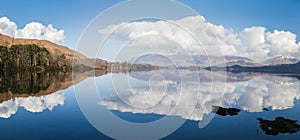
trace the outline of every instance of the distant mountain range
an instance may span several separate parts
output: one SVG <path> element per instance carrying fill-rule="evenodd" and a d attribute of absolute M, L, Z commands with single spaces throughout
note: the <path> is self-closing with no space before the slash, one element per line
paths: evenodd
<path fill-rule="evenodd" d="M 235 73 L 247 72 L 260 73 L 295 74 L 300 74 L 300 62 L 298 59 L 291 57 L 286 57 L 280 56 L 272 58 L 266 60 L 261 62 L 250 59 L 246 57 L 238 56 L 223 56 L 225 57 L 217 56 L 208 56 L 192 54 L 193 55 L 184 54 L 176 53 L 178 54 L 166 55 L 148 54 L 141 56 L 137 58 L 133 58 L 130 62 L 136 64 L 148 64 L 158 66 L 162 68 L 180 68 L 187 69 L 193 66 L 197 66 L 201 68 L 204 68 L 208 70 L 217 71 L 227 71 Z M 170 74 L 169 72 L 164 74 Z"/>
<path fill-rule="evenodd" d="M 277 57 L 271 58 L 267 60 L 266 59 L 263 63 L 267 65 L 272 65 L 287 64 L 293 64 L 299 62 L 299 59 L 293 58 L 294 57 L 283 56 L 279 56 Z"/>
<path fill-rule="evenodd" d="M 140 63 L 154 65 L 164 67 L 176 67 L 174 66 L 181 67 L 197 66 L 204 67 L 213 67 L 211 66 L 220 67 L 232 66 L 236 65 L 252 67 L 263 66 L 275 65 L 284 64 L 293 64 L 298 62 L 300 60 L 292 57 L 287 57 L 279 56 L 265 60 L 266 61 L 257 61 L 246 57 L 238 56 L 207 56 L 203 55 L 191 54 L 192 55 L 181 53 L 176 53 L 178 54 L 166 55 L 148 54 L 141 56 L 140 57 L 131 59 L 130 62 L 136 63 Z"/>
<path fill-rule="evenodd" d="M 264 66 L 252 67 L 236 65 L 232 66 L 227 66 L 226 69 L 227 71 L 235 73 L 246 72 L 251 72 L 270 73 L 274 73 L 291 74 L 300 74 L 300 62 L 293 64 L 286 64 L 272 65 Z"/>

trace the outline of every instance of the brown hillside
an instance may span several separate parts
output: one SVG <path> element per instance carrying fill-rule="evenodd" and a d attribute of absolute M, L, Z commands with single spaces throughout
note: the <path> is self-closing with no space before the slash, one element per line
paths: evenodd
<path fill-rule="evenodd" d="M 79 53 L 64 46 L 59 45 L 46 40 L 28 39 L 16 38 L 12 38 L 8 36 L 0 34 L 0 46 L 5 46 L 10 47 L 13 45 L 22 45 L 31 44 L 35 44 L 41 47 L 43 47 L 50 51 L 50 53 L 55 54 L 53 55 L 58 55 L 65 54 L 65 56 L 69 59 L 74 58 L 72 57 L 77 57 L 83 59 L 87 58 L 83 55 Z"/>
<path fill-rule="evenodd" d="M 70 49 L 67 47 L 60 45 L 56 44 L 46 40 L 28 39 L 18 38 L 14 38 L 4 35 L 0 34 L 0 46 L 5 46 L 9 48 L 10 47 L 13 45 L 20 45 L 35 44 L 39 46 L 39 47 L 43 47 L 47 49 L 52 55 L 56 56 L 64 54 L 65 55 L 67 60 L 71 60 L 76 59 L 76 64 L 83 64 L 88 66 L 92 66 L 96 64 L 96 67 L 99 67 L 107 64 L 107 62 L 100 59 L 92 59 L 88 58 L 80 53 Z"/>

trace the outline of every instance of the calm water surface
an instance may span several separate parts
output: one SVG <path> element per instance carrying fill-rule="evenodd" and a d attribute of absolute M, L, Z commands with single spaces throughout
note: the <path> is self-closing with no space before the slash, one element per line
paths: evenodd
<path fill-rule="evenodd" d="M 97 73 L 95 78 L 90 74 L 77 74 L 72 84 L 72 75 L 64 73 L 26 74 L 2 74 L 0 101 L 0 130 L 1 139 L 110 139 L 91 125 L 81 111 L 77 102 L 74 86 L 81 85 L 81 91 L 85 91 L 87 96 L 92 94 L 87 85 L 93 82 L 98 89 L 99 98 L 96 102 L 99 108 L 108 109 L 116 116 L 127 121 L 137 123 L 146 123 L 160 120 L 166 116 L 176 119 L 186 120 L 184 124 L 164 139 L 183 139 L 187 138 L 200 139 L 300 139 L 300 123 L 296 122 L 300 119 L 300 104 L 299 81 L 296 75 L 274 75 L 259 73 L 236 73 L 212 72 L 203 70 L 199 71 L 162 69 L 157 71 L 135 72 L 124 74 L 111 74 Z"/>

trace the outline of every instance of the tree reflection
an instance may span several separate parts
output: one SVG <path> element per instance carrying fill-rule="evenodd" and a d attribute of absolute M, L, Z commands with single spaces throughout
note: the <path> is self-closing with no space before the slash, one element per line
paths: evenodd
<path fill-rule="evenodd" d="M 0 103 L 18 97 L 38 96 L 47 95 L 55 92 L 69 87 L 83 80 L 88 77 L 99 76 L 103 75 L 107 73 L 107 71 L 93 71 L 81 73 L 73 73 L 69 72 L 57 71 L 45 71 L 39 72 L 19 71 L 0 71 Z"/>
<path fill-rule="evenodd" d="M 1 94 L 5 93 L 20 94 L 36 94 L 49 88 L 49 87 L 52 83 L 65 81 L 66 78 L 71 76 L 71 73 L 66 73 L 58 71 L 56 72 L 39 72 L 41 73 L 35 72 L 28 72 L 24 71 L 20 72 L 16 72 L 12 71 L 14 72 L 4 72 L 0 73 L 0 92 Z"/>

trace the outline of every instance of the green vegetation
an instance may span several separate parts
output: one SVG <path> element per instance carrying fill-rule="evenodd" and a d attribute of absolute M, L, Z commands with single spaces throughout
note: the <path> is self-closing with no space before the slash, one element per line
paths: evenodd
<path fill-rule="evenodd" d="M 51 55 L 49 51 L 45 48 L 42 48 L 34 44 L 29 44 L 27 45 L 12 45 L 9 49 L 5 46 L 0 46 L 0 66 L 1 70 L 27 70 L 32 71 L 55 70 L 62 70 L 62 69 L 66 70 L 70 69 L 70 65 L 63 54 L 57 56 L 53 55 Z"/>

